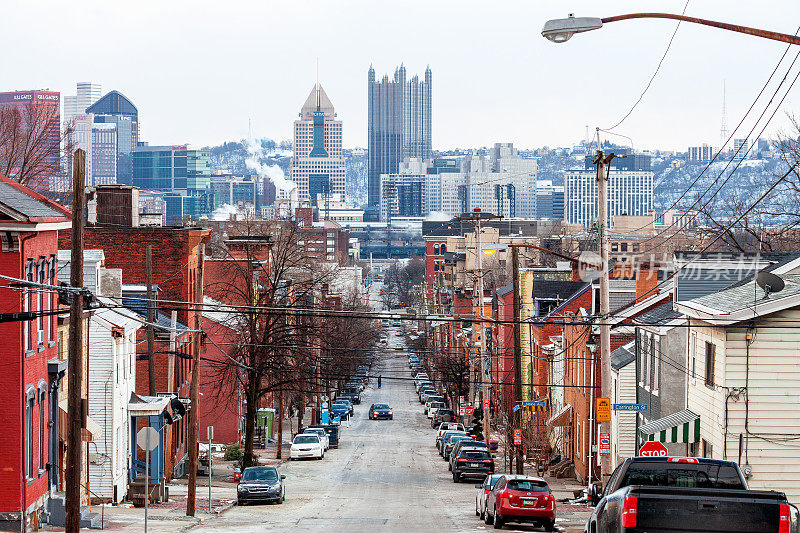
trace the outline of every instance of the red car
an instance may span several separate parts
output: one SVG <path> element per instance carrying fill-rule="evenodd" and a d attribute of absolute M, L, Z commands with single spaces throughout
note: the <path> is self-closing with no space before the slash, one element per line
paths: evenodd
<path fill-rule="evenodd" d="M 555 531 L 555 498 L 545 480 L 539 477 L 506 474 L 499 479 L 487 497 L 485 523 L 494 525 L 494 529 L 501 529 L 506 522 L 513 522 L 532 523 L 543 526 L 546 531 Z"/>

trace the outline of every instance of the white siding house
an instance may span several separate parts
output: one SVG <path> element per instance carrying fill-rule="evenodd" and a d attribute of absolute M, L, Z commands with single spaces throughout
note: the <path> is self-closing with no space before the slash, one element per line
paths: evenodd
<path fill-rule="evenodd" d="M 135 389 L 136 353 L 136 332 L 142 326 L 134 312 L 121 308 L 96 310 L 89 323 L 89 416 L 102 427 L 102 436 L 97 439 L 89 454 L 89 479 L 93 493 L 98 497 L 118 502 L 126 495 L 131 452 L 130 447 L 130 416 L 128 412 L 128 400 Z M 101 298 L 101 302 L 113 305 L 113 301 Z"/>
<path fill-rule="evenodd" d="M 748 476 L 750 488 L 783 491 L 791 503 L 800 504 L 800 418 L 796 415 L 800 402 L 800 329 L 797 325 L 800 320 L 800 274 L 783 275 L 786 288 L 768 295 L 752 281 L 712 294 L 677 304 L 677 308 L 690 318 L 690 346 L 687 365 L 695 371 L 688 384 L 688 407 L 700 417 L 700 440 L 694 451 L 696 455 L 737 461 Z"/>
<path fill-rule="evenodd" d="M 614 350 L 611 355 L 612 379 L 612 404 L 636 404 L 636 370 L 634 346 L 635 342 L 631 342 Z M 612 410 L 612 433 L 614 440 L 612 444 L 612 468 L 614 468 L 625 459 L 636 455 L 636 422 L 637 412 Z"/>

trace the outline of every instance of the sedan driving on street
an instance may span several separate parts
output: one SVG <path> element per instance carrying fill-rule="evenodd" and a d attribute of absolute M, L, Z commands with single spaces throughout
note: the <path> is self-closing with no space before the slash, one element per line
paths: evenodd
<path fill-rule="evenodd" d="M 317 434 L 298 434 L 293 441 L 290 450 L 290 459 L 313 458 L 322 459 L 324 456 L 324 446 Z"/>
<path fill-rule="evenodd" d="M 546 481 L 542 478 L 529 476 L 513 475 L 508 474 L 502 476 L 487 497 L 485 523 L 494 525 L 495 529 L 500 529 L 508 522 L 534 523 L 543 526 L 546 531 L 554 531 L 555 523 L 555 499 Z"/>
<path fill-rule="evenodd" d="M 373 420 L 384 419 L 393 420 L 393 412 L 389 406 L 385 404 L 371 404 L 369 411 L 369 419 Z"/>
<path fill-rule="evenodd" d="M 279 475 L 275 467 L 267 466 L 259 466 L 255 467 L 248 467 L 243 472 L 237 488 L 237 502 L 240 506 L 246 503 L 261 501 L 283 503 L 285 496 L 285 490 L 284 483 L 285 475 Z"/>

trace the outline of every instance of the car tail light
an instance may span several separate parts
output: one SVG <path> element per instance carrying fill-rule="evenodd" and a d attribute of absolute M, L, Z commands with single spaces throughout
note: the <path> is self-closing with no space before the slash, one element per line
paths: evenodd
<path fill-rule="evenodd" d="M 779 526 L 778 533 L 790 533 L 791 529 L 791 525 L 790 508 L 788 504 L 779 504 Z"/>
<path fill-rule="evenodd" d="M 553 494 L 549 493 L 547 496 L 547 503 L 546 507 L 548 510 L 556 508 L 555 507 L 555 498 Z"/>
<path fill-rule="evenodd" d="M 685 463 L 698 464 L 699 462 L 697 458 L 681 457 L 670 457 L 667 462 L 674 463 Z"/>
<path fill-rule="evenodd" d="M 456 460 L 456 462 L 461 463 L 465 463 L 468 461 L 465 459 L 460 458 Z"/>
<path fill-rule="evenodd" d="M 623 505 L 622 522 L 622 527 L 630 527 L 632 528 L 637 526 L 637 497 L 629 496 L 624 499 Z"/>

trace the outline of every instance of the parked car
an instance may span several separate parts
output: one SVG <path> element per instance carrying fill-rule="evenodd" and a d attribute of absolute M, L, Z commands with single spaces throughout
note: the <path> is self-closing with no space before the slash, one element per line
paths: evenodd
<path fill-rule="evenodd" d="M 349 418 L 351 409 L 349 408 L 351 407 L 348 403 L 341 401 L 336 401 L 331 405 L 330 410 L 331 415 L 335 417 L 339 417 L 343 419 Z"/>
<path fill-rule="evenodd" d="M 439 408 L 444 407 L 444 403 L 440 401 L 425 402 L 429 406 L 427 409 L 427 415 L 426 413 L 427 418 L 432 419 L 435 415 Z"/>
<path fill-rule="evenodd" d="M 456 456 L 460 450 L 465 448 L 480 449 L 489 452 L 489 448 L 484 442 L 475 440 L 471 438 L 470 439 L 458 441 L 454 446 L 449 460 L 448 470 L 452 470 L 452 466 Z"/>
<path fill-rule="evenodd" d="M 361 388 L 357 385 L 349 384 L 340 392 L 339 397 L 345 396 L 351 400 L 355 404 L 361 404 Z"/>
<path fill-rule="evenodd" d="M 440 402 L 444 405 L 444 397 L 438 394 L 434 394 L 436 395 L 429 395 L 427 400 L 425 404 L 424 413 L 429 416 L 430 403 L 433 402 Z"/>
<path fill-rule="evenodd" d="M 323 425 L 321 424 L 317 424 L 308 426 L 310 428 L 322 428 L 326 433 L 328 437 L 329 441 L 329 447 L 334 448 L 338 448 L 339 442 L 339 426 L 334 424 Z"/>
<path fill-rule="evenodd" d="M 434 428 L 438 426 L 442 422 L 453 422 L 455 419 L 455 414 L 453 410 L 448 408 L 441 408 L 437 410 L 437 411 L 431 421 L 431 427 Z"/>
<path fill-rule="evenodd" d="M 286 475 L 280 475 L 275 467 L 271 466 L 256 466 L 246 468 L 242 473 L 237 488 L 237 504 L 241 506 L 248 502 L 269 501 L 283 503 L 285 496 L 285 489 L 284 482 Z"/>
<path fill-rule="evenodd" d="M 545 480 L 539 477 L 503 474 L 487 497 L 485 520 L 485 524 L 494 524 L 494 529 L 501 529 L 507 522 L 528 523 L 533 523 L 544 527 L 545 531 L 554 531 L 555 525 L 555 498 Z"/>
<path fill-rule="evenodd" d="M 369 419 L 374 420 L 382 419 L 386 419 L 393 420 L 393 412 L 390 407 L 386 404 L 371 404 L 369 412 Z"/>
<path fill-rule="evenodd" d="M 294 438 L 290 448 L 290 459 L 313 458 L 322 459 L 324 456 L 324 445 L 319 436 L 315 434 L 298 434 Z"/>
<path fill-rule="evenodd" d="M 773 491 L 749 490 L 737 463 L 714 459 L 679 457 L 633 457 L 625 460 L 612 474 L 604 490 L 600 493 L 596 484 L 592 486 L 590 497 L 596 506 L 585 527 L 586 532 L 625 531 L 665 531 L 683 532 L 696 531 L 701 523 L 703 532 L 749 532 L 753 533 L 795 531 L 798 523 L 797 509 L 788 503 L 784 493 Z M 690 520 L 676 520 L 676 517 L 690 517 Z"/>
<path fill-rule="evenodd" d="M 453 482 L 457 483 L 464 478 L 483 478 L 494 473 L 495 469 L 494 461 L 488 450 L 470 447 L 461 447 L 457 452 L 451 452 L 452 464 L 452 472 Z"/>
<path fill-rule="evenodd" d="M 314 434 L 318 435 L 323 445 L 324 450 L 328 451 L 330 444 L 329 439 L 327 434 L 325 430 L 321 428 L 307 428 L 303 430 L 303 434 Z"/>
<path fill-rule="evenodd" d="M 347 405 L 349 412 L 349 416 L 352 416 L 354 413 L 354 407 L 352 399 L 349 395 L 339 395 L 335 403 L 343 403 Z"/>
<path fill-rule="evenodd" d="M 465 431 L 453 430 L 446 430 L 437 440 L 436 446 L 441 456 L 442 454 L 443 443 L 453 435 L 459 435 L 466 436 Z"/>
<path fill-rule="evenodd" d="M 441 450 L 441 454 L 444 460 L 449 460 L 451 452 L 456 442 L 463 440 L 471 440 L 469 436 L 463 435 L 453 435 L 447 439 L 442 442 Z"/>
<path fill-rule="evenodd" d="M 439 444 L 441 440 L 442 435 L 447 431 L 458 431 L 464 434 L 466 434 L 463 424 L 458 423 L 454 422 L 441 422 L 436 428 L 437 430 L 436 441 L 435 441 L 437 449 L 439 448 Z"/>
<path fill-rule="evenodd" d="M 485 520 L 486 507 L 486 503 L 488 495 L 494 487 L 497 482 L 502 475 L 500 474 L 493 474 L 486 476 L 483 482 L 475 486 L 477 490 L 476 497 L 476 505 L 475 510 L 476 516 L 479 516 L 481 520 Z"/>

